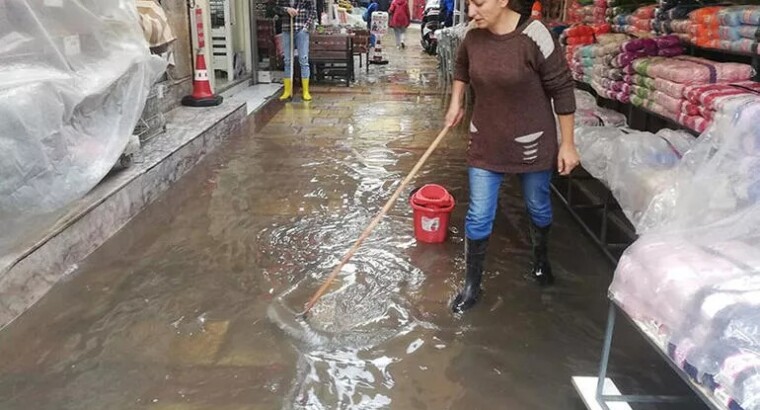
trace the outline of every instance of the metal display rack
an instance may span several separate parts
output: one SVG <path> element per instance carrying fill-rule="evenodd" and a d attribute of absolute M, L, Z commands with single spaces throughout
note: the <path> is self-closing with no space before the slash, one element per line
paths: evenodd
<path fill-rule="evenodd" d="M 610 410 L 610 403 L 649 403 L 662 404 L 695 403 L 699 398 L 710 410 L 725 410 L 726 406 L 720 404 L 712 393 L 703 387 L 695 383 L 687 373 L 676 365 L 666 352 L 666 347 L 657 343 L 656 338 L 646 327 L 632 318 L 612 300 L 609 309 L 603 347 L 594 399 L 603 410 Z M 672 369 L 693 391 L 696 397 L 684 396 L 654 395 L 612 395 L 604 393 L 605 382 L 609 363 L 614 332 L 618 315 L 622 317 L 628 321 L 631 325 L 650 345 Z"/>
<path fill-rule="evenodd" d="M 697 383 L 667 355 L 667 346 L 658 342 L 658 337 L 644 325 L 631 317 L 612 299 L 609 308 L 602 352 L 597 378 L 573 377 L 573 383 L 589 409 L 600 410 L 631 409 L 627 404 L 678 404 L 703 402 L 710 410 L 726 410 L 728 405 L 720 402 L 713 393 Z M 580 167 L 569 176 L 553 178 L 552 190 L 571 215 L 612 264 L 616 265 L 624 250 L 637 239 L 635 230 L 606 186 Z M 621 395 L 607 375 L 613 338 L 618 317 L 623 317 L 631 326 L 658 354 L 687 385 L 694 392 L 694 396 L 646 395 Z M 614 110 L 626 116 L 630 128 L 655 133 L 664 128 L 685 130 L 696 137 L 700 134 L 675 121 L 641 107 L 622 103 L 600 97 L 590 85 L 576 81 L 576 88 L 589 92 L 596 98 L 598 106 Z M 688 46 L 688 54 L 722 62 L 740 62 L 752 65 L 756 73 L 753 81 L 760 81 L 760 55 Z M 593 380 L 595 388 L 590 385 Z"/>
<path fill-rule="evenodd" d="M 580 168 L 567 177 L 558 176 L 552 182 L 551 188 L 556 196 L 583 230 L 600 249 L 611 263 L 615 265 L 622 253 L 636 238 L 634 229 L 623 213 L 621 208 L 611 193 L 602 183 Z"/>

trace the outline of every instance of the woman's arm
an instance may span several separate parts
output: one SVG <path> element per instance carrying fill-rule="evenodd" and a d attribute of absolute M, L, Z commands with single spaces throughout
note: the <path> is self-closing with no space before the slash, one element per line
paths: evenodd
<path fill-rule="evenodd" d="M 469 55 L 467 49 L 468 40 L 466 36 L 458 48 L 454 70 L 454 79 L 452 87 L 452 94 L 449 109 L 446 115 L 445 126 L 454 127 L 460 123 L 464 114 L 463 105 L 466 87 L 470 80 L 469 71 Z"/>
<path fill-rule="evenodd" d="M 458 80 L 454 80 L 452 88 L 452 93 L 450 105 L 445 120 L 445 125 L 452 128 L 458 125 L 462 120 L 464 113 L 463 105 L 465 90 L 467 85 L 465 82 Z"/>
<path fill-rule="evenodd" d="M 558 115 L 561 141 L 557 163 L 557 168 L 560 174 L 568 175 L 580 162 L 574 139 L 574 113 L 576 109 L 574 83 L 565 59 L 558 42 L 544 25 L 542 29 L 546 30 L 546 43 L 537 51 L 542 55 L 538 58 L 541 60 L 539 71 L 544 89 L 553 102 L 555 113 Z"/>
<path fill-rule="evenodd" d="M 561 137 L 561 141 L 559 151 L 557 168 L 559 173 L 562 175 L 569 175 L 572 170 L 581 162 L 575 145 L 574 134 L 574 114 L 565 114 L 563 115 L 558 115 Z"/>

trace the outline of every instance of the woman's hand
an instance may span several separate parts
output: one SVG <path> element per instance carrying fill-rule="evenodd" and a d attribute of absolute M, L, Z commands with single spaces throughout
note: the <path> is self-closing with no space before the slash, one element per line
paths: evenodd
<path fill-rule="evenodd" d="M 285 9 L 288 14 L 292 17 L 296 17 L 298 14 L 298 10 L 289 7 Z"/>
<path fill-rule="evenodd" d="M 456 127 L 461 121 L 464 115 L 464 109 L 460 106 L 456 104 L 452 104 L 449 109 L 446 115 L 445 120 L 445 125 L 450 128 Z"/>
<path fill-rule="evenodd" d="M 574 168 L 580 164 L 580 158 L 575 145 L 573 144 L 561 144 L 559 149 L 558 162 L 558 170 L 561 175 L 566 176 L 570 174 Z"/>

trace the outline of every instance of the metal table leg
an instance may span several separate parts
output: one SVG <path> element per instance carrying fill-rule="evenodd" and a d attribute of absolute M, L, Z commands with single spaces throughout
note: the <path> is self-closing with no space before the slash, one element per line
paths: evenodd
<path fill-rule="evenodd" d="M 597 403 L 605 410 L 610 410 L 608 404 L 613 402 L 634 403 L 661 403 L 665 404 L 688 403 L 692 403 L 696 401 L 693 397 L 683 396 L 659 395 L 604 395 L 604 386 L 607 375 L 613 337 L 616 321 L 616 307 L 614 303 L 611 303 L 609 308 L 602 352 L 597 383 L 596 394 Z"/>

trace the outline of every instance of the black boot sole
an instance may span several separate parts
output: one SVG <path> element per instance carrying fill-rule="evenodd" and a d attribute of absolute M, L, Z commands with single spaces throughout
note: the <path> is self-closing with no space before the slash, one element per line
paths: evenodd
<path fill-rule="evenodd" d="M 555 277 L 552 275 L 547 275 L 545 274 L 541 276 L 536 276 L 532 274 L 524 274 L 523 277 L 525 280 L 536 283 L 541 287 L 545 287 L 552 286 L 555 282 Z"/>
<path fill-rule="evenodd" d="M 475 306 L 478 302 L 480 298 L 480 291 L 474 297 L 466 299 L 461 293 L 456 296 L 451 306 L 452 313 L 462 313 L 470 309 Z"/>

